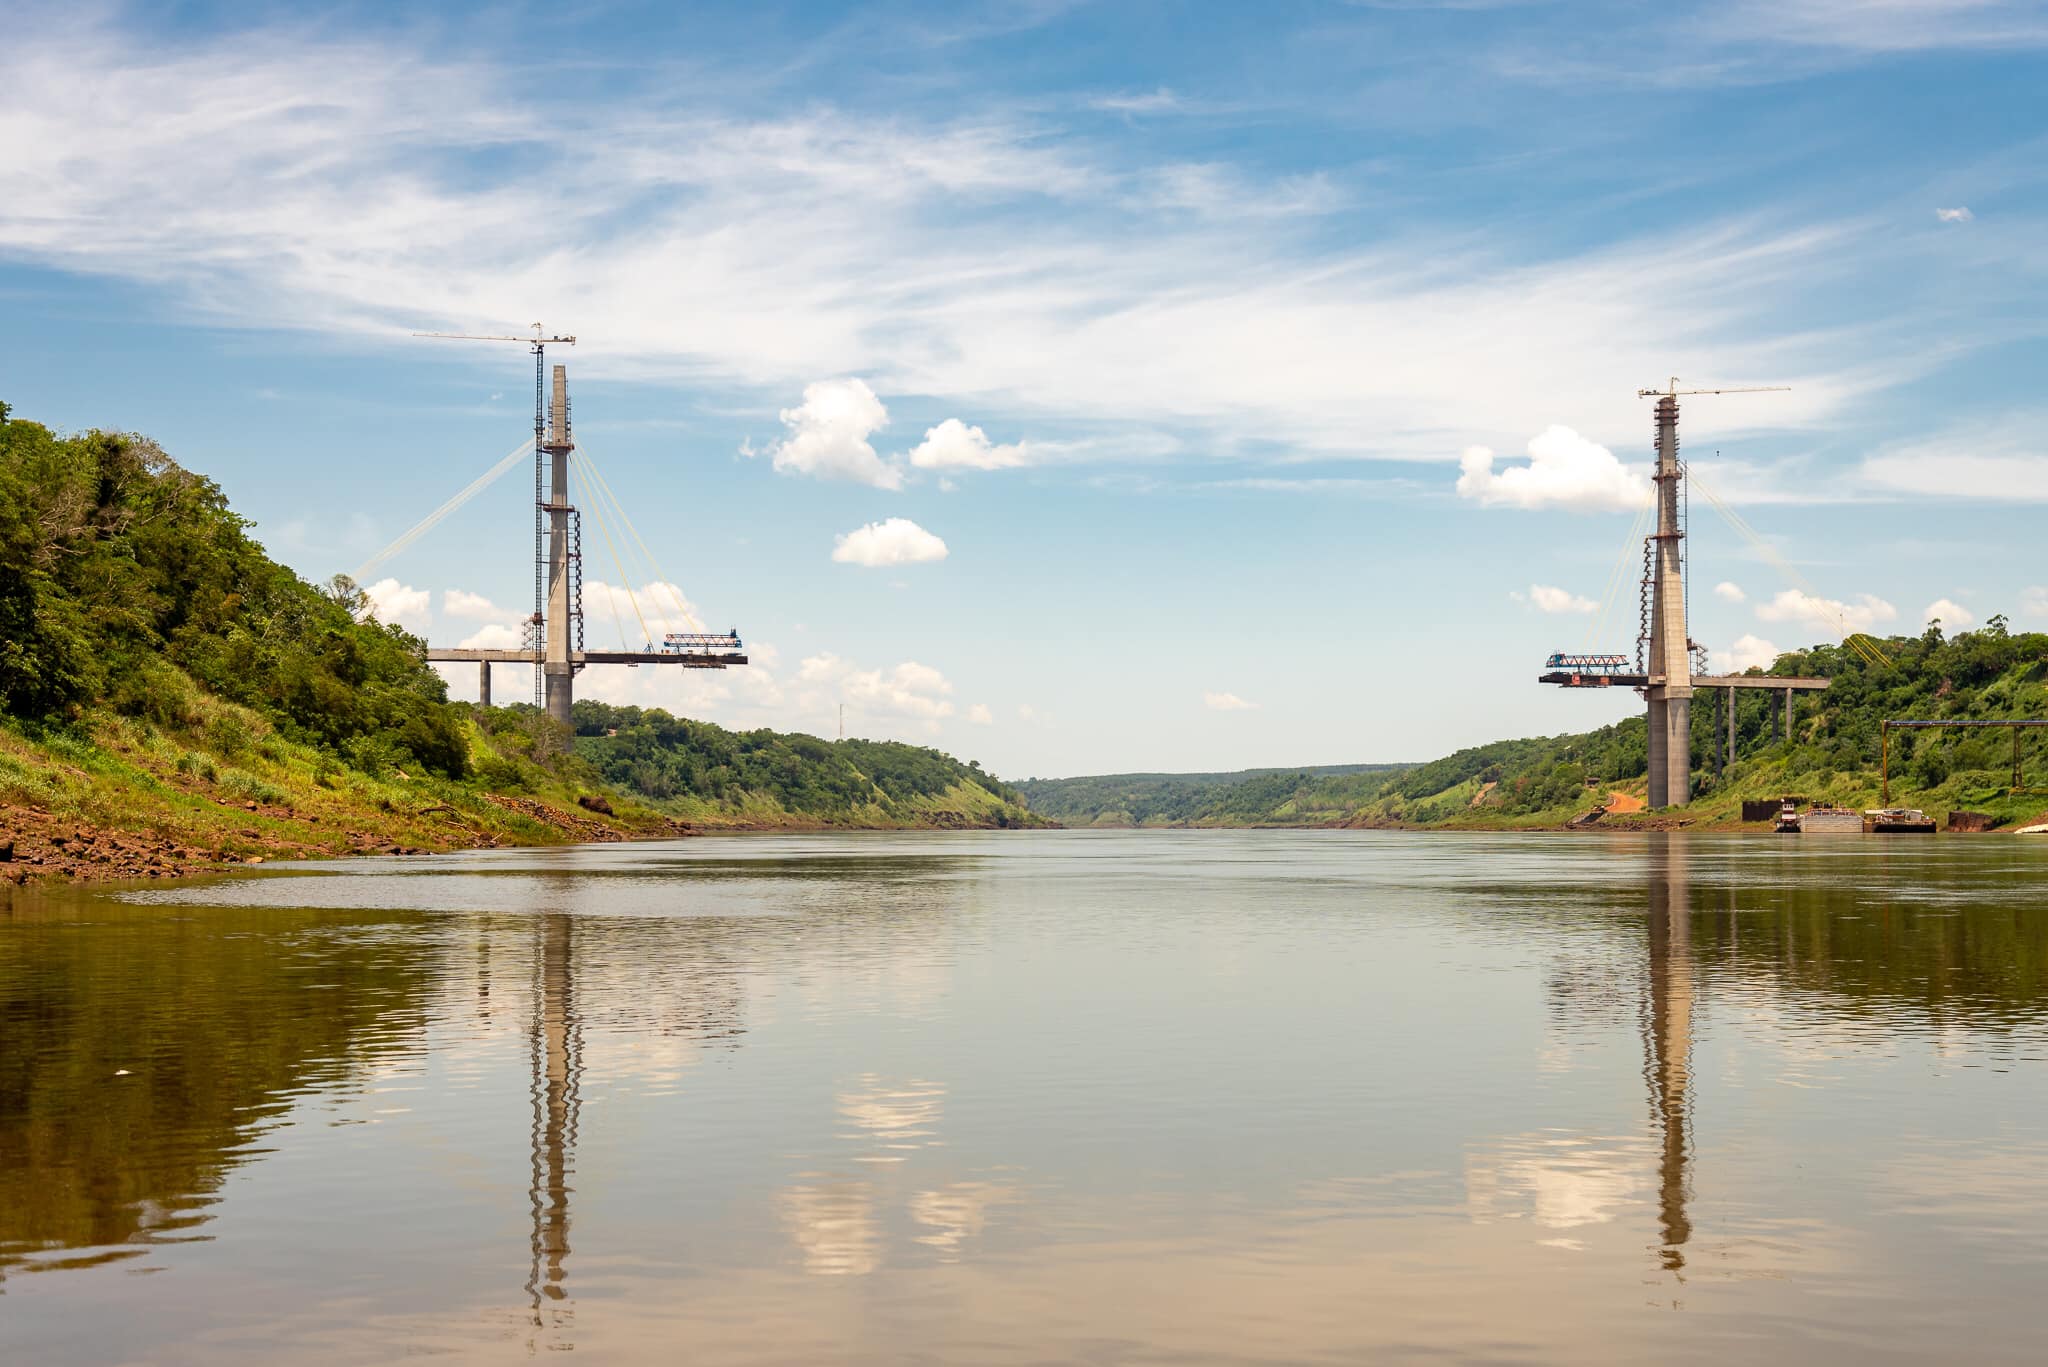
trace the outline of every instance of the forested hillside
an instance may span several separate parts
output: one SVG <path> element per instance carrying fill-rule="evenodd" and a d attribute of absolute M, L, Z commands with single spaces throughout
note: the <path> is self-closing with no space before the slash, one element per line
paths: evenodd
<path fill-rule="evenodd" d="M 1285 769 L 1257 769 L 1226 773 L 1122 774 L 1024 781 L 1016 786 L 1035 812 L 1069 826 L 1102 826 L 1307 824 L 1347 813 L 1378 793 L 1387 776 L 1405 769 L 1401 765 L 1359 764 Z"/>
<path fill-rule="evenodd" d="M 1592 732 L 1490 742 L 1391 773 L 1254 772 L 1243 776 L 1123 776 L 1028 782 L 1019 786 L 1037 809 L 1075 824 L 1548 826 L 1611 804 L 1610 823 L 1657 819 L 1618 814 L 1640 802 L 1646 788 L 1646 730 L 1640 714 Z M 1876 643 L 1882 663 L 1846 646 L 1818 646 L 1779 657 L 1769 674 L 1830 677 L 1828 690 L 1801 696 L 1791 739 L 1784 738 L 1777 694 L 1743 690 L 1736 700 L 1737 761 L 1724 769 L 1724 689 L 1696 694 L 1692 712 L 1694 801 L 1683 818 L 1706 824 L 1736 821 L 1742 800 L 1789 794 L 1863 808 L 1879 801 L 1880 723 L 1885 719 L 2048 718 L 2048 634 L 2010 632 L 2006 619 L 1995 616 L 1984 628 L 1947 637 L 1938 629 Z M 2012 792 L 2013 744 L 2010 731 L 1895 732 L 1892 741 L 1892 801 L 1935 811 L 1976 810 L 2010 823 L 2048 811 L 2048 734 L 2022 735 L 2023 791 Z"/>
<path fill-rule="evenodd" d="M 526 707 L 483 709 L 451 702 L 418 637 L 373 619 L 360 592 L 344 578 L 318 588 L 268 557 L 216 483 L 183 468 L 145 437 L 111 433 L 58 434 L 0 408 L 0 869 L 16 877 L 52 870 L 152 875 L 251 856 L 609 837 L 695 825 L 1032 825 L 1016 794 L 977 768 L 917 746 L 726 731 L 661 713 L 581 705 L 577 734 Z"/>

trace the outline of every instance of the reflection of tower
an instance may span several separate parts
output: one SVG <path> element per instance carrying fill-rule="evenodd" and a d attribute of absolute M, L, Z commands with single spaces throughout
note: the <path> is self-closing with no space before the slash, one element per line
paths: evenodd
<path fill-rule="evenodd" d="M 1661 1150 L 1658 1162 L 1660 1219 L 1665 1269 L 1678 1272 L 1684 1266 L 1683 1248 L 1692 1233 L 1686 1206 L 1689 1194 L 1690 1132 L 1690 1071 L 1692 1036 L 1693 972 L 1689 914 L 1689 893 L 1683 837 L 1655 833 L 1650 837 L 1648 926 L 1649 1012 L 1646 1034 L 1646 1073 L 1654 1117 L 1661 1133 Z"/>
<path fill-rule="evenodd" d="M 531 1136 L 531 1266 L 527 1287 L 535 1327 L 541 1326 L 543 1300 L 564 1301 L 570 1218 L 570 1176 L 576 1139 L 581 1058 L 581 1030 L 573 1003 L 572 917 L 557 913 L 540 917 L 541 940 L 531 1044 L 533 1122 Z"/>

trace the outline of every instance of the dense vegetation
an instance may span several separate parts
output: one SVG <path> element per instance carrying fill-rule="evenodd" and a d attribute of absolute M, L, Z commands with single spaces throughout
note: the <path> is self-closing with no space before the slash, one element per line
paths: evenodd
<path fill-rule="evenodd" d="M 1830 677 L 1827 691 L 1800 696 L 1792 737 L 1784 738 L 1779 696 L 1765 689 L 1736 694 L 1736 762 L 1725 765 L 1725 690 L 1702 690 L 1692 706 L 1694 821 L 1731 820 L 1743 799 L 1787 794 L 1863 807 L 1879 801 L 1880 723 L 1886 719 L 2007 719 L 2048 717 L 2048 634 L 2011 632 L 2005 618 L 1995 616 L 1984 628 L 1948 637 L 1935 625 L 1922 635 L 1881 641 L 1882 664 L 1847 646 L 1821 646 L 1782 655 L 1768 674 Z M 1079 824 L 1554 824 L 1607 802 L 1615 790 L 1641 798 L 1647 767 L 1646 725 L 1639 714 L 1593 732 L 1491 742 L 1389 774 L 1256 771 L 1243 775 L 1132 775 L 1024 783 L 1022 789 L 1040 811 Z M 2022 758 L 2030 779 L 2021 792 L 2012 791 L 2013 740 L 2006 731 L 1927 730 L 1894 733 L 1891 744 L 1892 800 L 1933 810 L 1976 809 L 2006 820 L 2035 817 L 2048 807 L 2048 736 L 2023 732 Z"/>
<path fill-rule="evenodd" d="M 145 437 L 95 432 L 62 438 L 39 424 L 11 419 L 0 403 L 0 712 L 32 722 L 75 721 L 89 703 L 169 727 L 190 728 L 198 719 L 193 686 L 258 712 L 288 739 L 319 746 L 366 768 L 403 764 L 458 779 L 467 767 L 458 714 L 448 703 L 443 679 L 423 662 L 423 644 L 400 629 L 360 617 L 361 599 L 345 580 L 323 593 L 265 555 L 215 483 L 185 470 Z"/>
<path fill-rule="evenodd" d="M 1019 791 L 983 772 L 977 761 L 964 763 L 935 750 L 900 743 L 857 740 L 830 742 L 811 736 L 762 730 L 738 732 L 652 710 L 585 700 L 574 704 L 575 749 L 603 779 L 657 800 L 694 799 L 736 810 L 764 801 L 789 812 L 842 821 L 866 813 L 906 824 L 944 812 L 986 811 L 996 825 L 1028 823 Z"/>
<path fill-rule="evenodd" d="M 223 855 L 590 836 L 591 809 L 626 829 L 664 830 L 672 817 L 707 825 L 1032 825 L 1016 792 L 980 770 L 919 746 L 725 731 L 658 712 L 580 703 L 575 734 L 526 706 L 490 710 L 452 703 L 419 638 L 373 619 L 359 590 L 343 577 L 318 588 L 268 557 L 215 483 L 182 468 L 146 437 L 101 432 L 61 435 L 0 408 L 0 805 L 21 808 L 23 829 L 58 819 L 155 834 Z"/>
<path fill-rule="evenodd" d="M 1341 815 L 1379 792 L 1388 774 L 1401 771 L 1404 766 L 1363 764 L 1213 773 L 1161 774 L 1143 773 L 1028 780 L 1016 786 L 1035 812 L 1066 825 L 1176 825 L 1299 824 L 1325 815 Z"/>

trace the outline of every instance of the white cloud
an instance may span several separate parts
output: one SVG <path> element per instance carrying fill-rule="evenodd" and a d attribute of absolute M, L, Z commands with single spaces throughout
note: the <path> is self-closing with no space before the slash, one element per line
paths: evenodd
<path fill-rule="evenodd" d="M 1723 581 L 1714 585 L 1713 592 L 1716 597 L 1728 602 L 1738 604 L 1747 601 L 1747 596 L 1744 590 L 1738 585 L 1729 581 Z"/>
<path fill-rule="evenodd" d="M 988 470 L 1017 467 L 1028 463 L 1029 458 L 1024 444 L 993 445 L 980 426 L 969 426 L 954 418 L 948 418 L 926 432 L 924 440 L 908 454 L 909 464 L 921 469 L 969 469 Z"/>
<path fill-rule="evenodd" d="M 1951 599 L 1944 597 L 1931 602 L 1920 616 L 1923 623 L 1939 622 L 1948 633 L 1965 630 L 1975 625 L 1977 618 L 1972 611 Z"/>
<path fill-rule="evenodd" d="M 936 730 L 939 722 L 954 715 L 955 707 L 948 697 L 955 689 L 939 670 L 911 660 L 887 669 L 864 669 L 834 654 L 827 653 L 805 658 L 800 664 L 795 685 L 805 692 L 798 702 L 816 711 L 842 701 L 866 717 L 903 719 L 923 723 L 928 730 Z"/>
<path fill-rule="evenodd" d="M 872 568 L 942 561 L 950 553 L 944 540 L 908 519 L 892 517 L 878 523 L 870 523 L 836 538 L 832 561 Z"/>
<path fill-rule="evenodd" d="M 394 578 L 387 577 L 363 588 L 371 615 L 388 624 L 399 625 L 416 632 L 425 632 L 431 627 L 431 591 L 402 584 Z"/>
<path fill-rule="evenodd" d="M 671 581 L 654 581 L 635 590 L 594 579 L 584 582 L 585 639 L 593 645 L 610 637 L 614 649 L 622 639 L 626 649 L 640 649 L 650 644 L 658 647 L 667 632 L 698 632 L 724 629 L 708 625 L 702 611 Z"/>
<path fill-rule="evenodd" d="M 520 649 L 524 645 L 523 632 L 520 628 L 500 623 L 493 623 L 482 627 L 474 633 L 458 642 L 458 649 Z"/>
<path fill-rule="evenodd" d="M 1769 670 L 1782 652 L 1775 644 L 1751 634 L 1744 634 L 1736 639 L 1731 648 L 1713 651 L 1715 666 L 1725 673 L 1740 674 L 1753 667 Z"/>
<path fill-rule="evenodd" d="M 1032 704 L 1018 704 L 1016 711 L 1020 721 L 1030 724 L 1034 724 L 1041 720 L 1041 714 Z"/>
<path fill-rule="evenodd" d="M 1220 711 L 1234 711 L 1257 710 L 1260 704 L 1248 701 L 1231 692 L 1204 692 L 1203 697 L 1205 705 L 1211 710 Z"/>
<path fill-rule="evenodd" d="M 489 621 L 508 621 L 517 619 L 521 613 L 499 607 L 483 596 L 460 589 L 443 591 L 443 613 L 448 616 L 466 620 Z"/>
<path fill-rule="evenodd" d="M 580 363 L 612 377 L 785 390 L 817 376 L 861 374 L 878 388 L 1121 432 L 1181 429 L 1282 451 L 1434 460 L 1488 434 L 1528 432 L 1532 413 L 1569 413 L 1588 434 L 1639 434 L 1642 412 L 1617 375 L 1704 374 L 1739 346 L 1750 368 L 1796 386 L 1766 405 L 1704 407 L 1686 420 L 1695 441 L 1744 423 L 1810 424 L 1938 361 L 1882 290 L 1852 328 L 1801 327 L 1802 306 L 1918 260 L 1871 222 L 1734 218 L 1559 254 L 1504 226 L 1445 237 L 1387 226 L 1308 239 L 1251 219 L 1192 213 L 1160 200 L 1160 182 L 1191 179 L 1122 139 L 1036 111 L 880 118 L 814 101 L 750 119 L 719 94 L 634 93 L 565 110 L 536 95 L 518 65 L 426 57 L 410 35 L 272 28 L 156 42 L 133 25 L 93 19 L 9 36 L 0 77 L 0 249 L 13 261 L 148 284 L 199 317 L 368 338 L 417 354 L 412 329 L 502 331 L 511 319 L 574 317 Z M 867 446 L 880 422 L 795 431 L 776 449 L 786 468 L 893 487 L 900 477 Z M 1303 198 L 1298 175 L 1227 167 L 1234 202 L 1257 206 Z"/>
<path fill-rule="evenodd" d="M 1756 616 L 1763 621 L 1794 623 L 1812 630 L 1840 635 L 1868 631 L 1879 624 L 1895 620 L 1899 614 L 1893 605 L 1871 594 L 1862 594 L 1852 603 L 1815 596 L 1796 589 L 1787 589 L 1756 608 Z"/>
<path fill-rule="evenodd" d="M 1459 495 L 1487 505 L 1536 509 L 1557 507 L 1575 511 L 1634 511 L 1650 498 L 1650 484 L 1642 469 L 1625 466 L 1607 448 L 1585 439 L 1571 428 L 1555 424 L 1528 442 L 1529 465 L 1493 470 L 1495 453 L 1486 447 L 1470 447 L 1461 458 L 1461 474 L 1455 486 Z"/>
<path fill-rule="evenodd" d="M 2031 586 L 2021 590 L 2019 611 L 2026 617 L 2048 617 L 2048 586 Z"/>
<path fill-rule="evenodd" d="M 1859 472 L 1862 481 L 1883 493 L 1994 501 L 2048 502 L 2048 449 L 2040 437 L 2045 414 L 2016 412 L 1983 422 L 1962 424 L 1927 438 L 1893 445 L 1862 461 Z"/>
<path fill-rule="evenodd" d="M 1974 216 L 1969 208 L 1962 206 L 1950 208 L 1937 208 L 1934 213 L 1939 221 L 1945 223 L 1967 223 L 1972 221 Z"/>
<path fill-rule="evenodd" d="M 986 704 L 977 703 L 970 706 L 966 714 L 966 720 L 975 725 L 987 726 L 993 724 L 993 716 L 991 710 Z"/>
<path fill-rule="evenodd" d="M 830 479 L 849 480 L 891 490 L 902 488 L 902 474 L 879 457 L 867 438 L 888 424 L 887 409 L 864 380 L 852 378 L 813 382 L 804 388 L 802 405 L 778 414 L 790 435 L 760 452 L 743 447 L 745 455 L 768 454 L 776 471 Z"/>
<path fill-rule="evenodd" d="M 1571 593 L 1563 588 L 1539 584 L 1531 584 L 1527 600 L 1541 611 L 1548 614 L 1591 614 L 1598 611 L 1598 604 L 1592 600 Z"/>

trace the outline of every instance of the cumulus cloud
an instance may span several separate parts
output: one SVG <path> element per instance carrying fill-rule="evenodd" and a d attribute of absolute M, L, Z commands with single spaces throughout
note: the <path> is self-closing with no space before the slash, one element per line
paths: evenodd
<path fill-rule="evenodd" d="M 813 710 L 823 710 L 822 704 L 844 702 L 868 716 L 917 721 L 936 731 L 938 722 L 954 715 L 955 708 L 949 697 L 955 687 L 939 670 L 915 661 L 906 661 L 887 669 L 863 669 L 833 653 L 826 653 L 808 657 L 800 663 L 796 682 L 799 689 L 807 691 Z"/>
<path fill-rule="evenodd" d="M 944 540 L 906 518 L 892 517 L 878 523 L 870 523 L 836 538 L 833 561 L 872 568 L 941 561 L 947 558 L 949 550 Z"/>
<path fill-rule="evenodd" d="M 584 583 L 584 608 L 587 639 L 600 639 L 607 634 L 626 640 L 626 649 L 636 649 L 649 644 L 658 646 L 667 632 L 699 632 L 709 629 L 703 614 L 678 586 L 668 581 L 653 581 L 634 590 L 592 578 Z"/>
<path fill-rule="evenodd" d="M 2021 590 L 2020 598 L 2020 611 L 2023 615 L 2031 617 L 2048 617 L 2048 586 L 2031 586 Z"/>
<path fill-rule="evenodd" d="M 1751 634 L 1743 634 L 1728 649 L 1713 651 L 1715 665 L 1724 672 L 1738 675 L 1753 667 L 1769 670 L 1782 652 L 1774 643 Z"/>
<path fill-rule="evenodd" d="M 1744 590 L 1738 585 L 1729 581 L 1723 581 L 1714 585 L 1713 592 L 1715 596 L 1727 602 L 1739 604 L 1747 601 L 1747 596 Z"/>
<path fill-rule="evenodd" d="M 405 627 L 416 632 L 425 632 L 431 625 L 431 591 L 401 584 L 397 579 L 387 577 L 361 589 L 368 599 L 369 613 L 381 622 Z"/>
<path fill-rule="evenodd" d="M 1592 600 L 1571 593 L 1560 587 L 1532 583 L 1526 599 L 1540 611 L 1549 614 L 1592 614 L 1598 610 L 1598 604 Z"/>
<path fill-rule="evenodd" d="M 1016 467 L 1028 463 L 1027 449 L 1023 444 L 994 445 L 981 427 L 967 425 L 957 418 L 948 418 L 926 432 L 924 439 L 908 455 L 911 465 L 921 469 L 970 469 L 987 470 Z"/>
<path fill-rule="evenodd" d="M 1972 222 L 1974 216 L 1969 208 L 1965 206 L 1960 206 L 1949 208 L 1935 208 L 1935 214 L 1939 222 L 1957 224 Z"/>
<path fill-rule="evenodd" d="M 1210 691 L 1203 694 L 1205 704 L 1210 710 L 1221 711 L 1233 711 L 1256 710 L 1260 704 L 1246 700 L 1231 692 L 1218 692 Z"/>
<path fill-rule="evenodd" d="M 1951 599 L 1944 597 L 1929 604 L 1922 614 L 1922 621 L 1928 623 L 1939 621 L 1943 627 L 1951 631 L 1966 630 L 1977 622 L 1976 615 L 1967 608 Z"/>
<path fill-rule="evenodd" d="M 1585 438 L 1569 427 L 1554 424 L 1528 442 L 1529 465 L 1494 470 L 1495 452 L 1485 447 L 1473 446 L 1463 454 L 1457 494 L 1487 506 L 1504 506 L 1528 509 L 1560 508 L 1572 511 L 1634 511 L 1650 498 L 1650 484 L 1642 468 L 1624 465 L 1607 448 Z"/>
<path fill-rule="evenodd" d="M 801 406 L 782 410 L 779 415 L 789 434 L 760 453 L 749 447 L 741 448 L 746 455 L 768 454 L 776 471 L 828 479 L 848 480 L 890 490 L 902 488 L 902 473 L 879 457 L 868 438 L 888 424 L 887 409 L 866 382 L 857 377 L 814 382 L 805 387 Z"/>
<path fill-rule="evenodd" d="M 476 632 L 458 642 L 458 647 L 464 649 L 520 649 L 524 645 L 522 629 L 501 623 L 493 623 L 482 627 Z"/>
<path fill-rule="evenodd" d="M 993 715 L 987 704 L 977 703 L 970 706 L 966 714 L 966 719 L 972 724 L 986 726 L 993 724 Z"/>
<path fill-rule="evenodd" d="M 445 615 L 459 619 L 483 621 L 506 621 L 520 617 L 520 613 L 499 607 L 483 596 L 460 589 L 444 590 L 442 611 Z"/>
<path fill-rule="evenodd" d="M 1819 597 L 1794 589 L 1788 589 L 1756 607 L 1756 614 L 1762 621 L 1793 623 L 1824 633 L 1845 634 L 1868 631 L 1878 624 L 1895 620 L 1899 614 L 1891 603 L 1868 593 L 1860 595 L 1853 603 Z"/>

